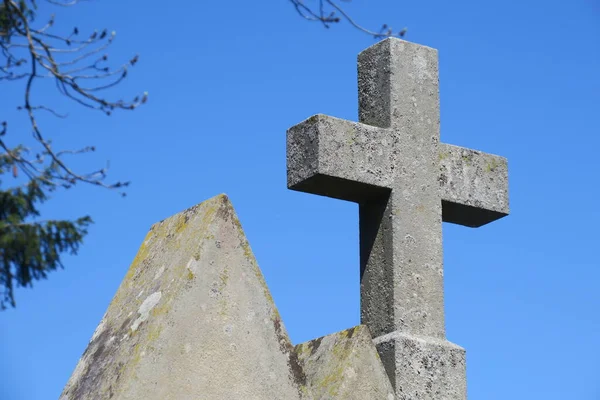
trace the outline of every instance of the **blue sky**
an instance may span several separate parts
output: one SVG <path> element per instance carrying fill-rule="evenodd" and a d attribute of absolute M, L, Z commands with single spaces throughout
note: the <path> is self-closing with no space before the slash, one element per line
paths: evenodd
<path fill-rule="evenodd" d="M 137 111 L 107 117 L 71 105 L 45 91 L 39 94 L 71 114 L 67 120 L 44 119 L 43 127 L 57 146 L 73 148 L 94 143 L 98 153 L 74 161 L 76 166 L 101 166 L 110 159 L 111 178 L 133 181 L 125 199 L 110 191 L 85 186 L 56 196 L 43 207 L 47 218 L 73 218 L 89 213 L 96 221 L 78 256 L 65 258 L 67 268 L 28 289 L 17 290 L 17 308 L 0 314 L 0 400 L 57 398 L 102 316 L 151 224 L 224 191 L 230 196 L 294 344 L 359 324 L 358 209 L 355 204 L 286 190 L 285 130 L 317 112 L 357 121 L 356 55 L 375 41 L 344 23 L 327 30 L 298 18 L 289 1 L 174 2 L 105 0 L 57 10 L 57 25 L 69 31 L 75 24 L 83 31 L 106 27 L 118 31 L 111 58 L 125 60 L 140 52 L 140 59 L 120 93 L 150 92 L 150 102 Z M 376 28 L 385 22 L 399 29 L 408 26 L 407 40 L 438 48 L 440 57 L 441 131 L 442 141 L 505 156 L 509 161 L 511 216 L 477 230 L 444 224 L 445 300 L 448 339 L 466 348 L 469 398 L 528 400 L 600 399 L 600 262 L 598 257 L 600 210 L 597 204 L 600 193 L 600 4 L 599 0 L 461 1 L 355 0 L 346 7 L 365 26 Z M 13 110 L 21 93 L 15 86 L 2 88 L 0 119 L 9 119 L 14 144 L 26 136 L 26 118 Z"/>

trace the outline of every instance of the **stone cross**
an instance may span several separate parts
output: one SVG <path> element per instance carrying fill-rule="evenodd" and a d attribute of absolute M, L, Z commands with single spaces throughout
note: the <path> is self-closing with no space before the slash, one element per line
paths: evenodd
<path fill-rule="evenodd" d="M 288 188 L 295 190 L 359 203 L 360 238 L 361 322 L 368 326 L 399 399 L 466 399 L 465 356 L 463 349 L 445 340 L 443 289 L 442 221 L 473 227 L 479 227 L 509 214 L 507 159 L 477 151 L 440 143 L 439 125 L 440 121 L 437 50 L 391 37 L 363 51 L 358 58 L 359 124 L 323 115 L 316 115 L 289 129 L 287 135 Z"/>

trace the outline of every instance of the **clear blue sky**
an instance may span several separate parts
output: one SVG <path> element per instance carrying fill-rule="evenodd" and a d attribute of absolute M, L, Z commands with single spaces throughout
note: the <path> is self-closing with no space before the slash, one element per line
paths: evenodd
<path fill-rule="evenodd" d="M 138 111 L 105 117 L 51 98 L 72 115 L 66 121 L 44 120 L 44 127 L 58 145 L 72 148 L 94 143 L 99 152 L 76 163 L 100 167 L 110 159 L 111 178 L 132 180 L 128 198 L 89 186 L 56 195 L 44 208 L 47 217 L 68 218 L 89 214 L 96 220 L 78 257 L 66 257 L 66 270 L 52 273 L 48 280 L 17 292 L 17 309 L 0 313 L 0 400 L 44 400 L 58 397 L 110 301 L 151 224 L 224 191 L 231 198 L 294 344 L 359 324 L 358 210 L 355 204 L 286 190 L 285 132 L 288 127 L 316 113 L 357 120 L 356 55 L 375 41 L 343 24 L 328 30 L 300 19 L 288 1 L 252 1 L 174 2 L 105 0 L 82 4 L 71 10 L 57 9 L 57 26 L 78 26 L 81 31 L 107 27 L 119 33 L 111 57 L 125 60 L 138 51 L 142 57 L 121 92 L 149 91 L 151 101 Z M 347 8 L 361 23 L 374 28 L 385 22 L 397 28 L 409 27 L 407 39 L 439 49 L 442 141 L 505 156 L 509 159 L 511 216 L 477 230 L 444 224 L 444 244 L 447 338 L 467 349 L 468 390 L 470 399 L 600 400 L 600 262 L 598 257 L 600 216 L 600 4 L 599 0 L 440 1 L 354 0 Z M 2 89 L 0 119 L 9 118 L 15 142 L 26 127 L 25 117 L 12 111 L 20 93 L 14 87 Z"/>

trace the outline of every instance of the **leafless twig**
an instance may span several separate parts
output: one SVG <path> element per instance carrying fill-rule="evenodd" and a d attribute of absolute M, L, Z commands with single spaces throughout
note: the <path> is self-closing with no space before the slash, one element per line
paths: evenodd
<path fill-rule="evenodd" d="M 338 23 L 342 20 L 346 20 L 355 28 L 377 39 L 382 39 L 388 37 L 403 37 L 406 33 L 408 29 L 404 28 L 396 33 L 393 29 L 386 24 L 383 25 L 379 31 L 373 31 L 366 28 L 358 23 L 339 5 L 337 1 L 331 0 L 318 0 L 318 5 L 307 5 L 306 0 L 290 0 L 299 15 L 305 19 L 311 21 L 321 22 L 325 28 L 329 28 L 331 24 Z M 342 0 L 349 3 L 352 0 Z"/>
<path fill-rule="evenodd" d="M 40 79 L 52 79 L 59 93 L 86 107 L 109 115 L 117 109 L 132 110 L 147 102 L 147 92 L 128 101 L 120 99 L 111 100 L 104 96 L 103 92 L 116 86 L 128 76 L 128 70 L 138 62 L 138 55 L 115 68 L 110 66 L 105 52 L 115 39 L 115 33 L 105 30 L 93 32 L 84 38 L 76 26 L 70 35 L 62 36 L 51 32 L 55 22 L 53 14 L 42 27 L 36 29 L 33 25 L 36 19 L 37 0 L 0 0 L 0 81 L 24 81 L 24 103 L 17 108 L 27 114 L 34 138 L 41 147 L 33 159 L 26 158 L 27 151 L 23 148 L 10 148 L 3 138 L 8 132 L 6 121 L 2 122 L 0 133 L 0 148 L 5 156 L 11 157 L 15 167 L 13 174 L 22 171 L 30 180 L 37 179 L 51 188 L 70 188 L 79 181 L 107 188 L 124 188 L 128 182 L 105 183 L 106 168 L 84 173 L 78 172 L 71 168 L 63 158 L 68 154 L 79 154 L 96 150 L 91 146 L 78 150 L 57 150 L 53 148 L 49 139 L 43 134 L 37 119 L 37 112 L 44 111 L 62 119 L 66 116 L 51 107 L 33 102 L 35 83 Z M 75 5 L 86 0 L 45 0 L 50 4 L 67 7 Z"/>

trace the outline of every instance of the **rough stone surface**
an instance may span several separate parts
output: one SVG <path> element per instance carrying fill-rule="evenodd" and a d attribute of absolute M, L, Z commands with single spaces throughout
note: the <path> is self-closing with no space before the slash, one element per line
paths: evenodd
<path fill-rule="evenodd" d="M 473 227 L 491 222 L 508 214 L 508 192 L 507 161 L 501 157 L 439 143 L 440 133 L 438 63 L 436 50 L 391 37 L 363 51 L 358 58 L 359 113 L 360 124 L 321 115 L 314 116 L 288 130 L 287 139 L 288 188 L 295 190 L 357 202 L 359 206 L 360 228 L 361 320 L 376 338 L 393 332 L 433 343 L 446 342 L 448 347 L 454 346 L 445 341 L 442 246 L 442 220 Z M 441 363 L 436 365 L 439 388 L 465 387 L 464 365 Z M 415 368 L 402 370 L 397 363 L 388 364 L 388 372 L 398 395 L 403 394 L 405 382 L 423 383 L 419 375 L 428 373 Z M 439 392 L 434 399 L 464 399 L 465 391 L 447 389 L 447 393 Z M 405 354 L 385 346 L 378 348 L 383 359 L 396 358 Z"/>
<path fill-rule="evenodd" d="M 316 400 L 340 399 L 349 400 L 395 400 L 394 392 L 368 329 L 365 325 L 360 325 L 353 328 L 313 340 L 296 346 L 296 351 L 307 378 L 307 384 Z"/>
<path fill-rule="evenodd" d="M 288 185 L 291 189 L 360 203 L 364 203 L 373 198 L 388 196 L 400 172 L 395 170 L 406 163 L 402 150 L 403 144 L 397 142 L 394 131 L 388 130 L 318 114 L 289 129 L 287 146 L 288 154 Z M 440 189 L 443 221 L 473 227 L 479 227 L 509 214 L 508 193 L 508 166 L 506 158 L 457 146 L 442 143 L 438 146 L 438 168 L 437 179 Z"/>
<path fill-rule="evenodd" d="M 262 399 L 266 400 L 310 399 L 304 374 L 233 209 L 226 196 L 221 195 L 154 225 L 151 229 L 64 390 L 60 399 L 134 399 L 138 400 L 191 399 Z"/>
<path fill-rule="evenodd" d="M 439 177 L 444 221 L 472 227 L 477 227 L 505 216 L 509 213 L 508 194 L 508 171 L 507 160 L 503 157 L 442 143 L 439 147 L 440 171 Z"/>
<path fill-rule="evenodd" d="M 465 376 L 466 372 L 465 350 L 461 347 L 444 340 L 438 340 L 430 338 L 413 337 L 396 331 L 373 340 L 380 354 L 382 354 L 382 361 L 386 370 L 390 371 L 393 378 L 392 384 L 396 389 L 396 400 L 466 399 L 467 393 Z"/>

